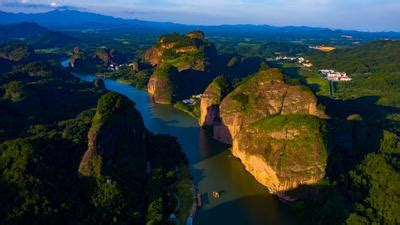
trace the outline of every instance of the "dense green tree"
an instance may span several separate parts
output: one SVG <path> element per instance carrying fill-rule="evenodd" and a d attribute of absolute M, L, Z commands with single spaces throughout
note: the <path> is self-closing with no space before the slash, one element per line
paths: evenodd
<path fill-rule="evenodd" d="M 164 224 L 165 219 L 163 215 L 164 210 L 163 207 L 163 200 L 160 196 L 159 198 L 157 198 L 151 202 L 150 202 L 147 213 L 147 219 L 146 225 L 160 225 Z"/>
<path fill-rule="evenodd" d="M 9 100 L 13 102 L 18 102 L 23 100 L 27 97 L 28 93 L 27 87 L 26 86 L 23 82 L 19 81 L 11 81 L 3 86 L 5 94 L 4 92 L 3 100 L 4 99 Z"/>
<path fill-rule="evenodd" d="M 400 170 L 400 140 L 394 134 L 386 133 L 381 143 L 381 148 L 379 152 L 369 154 L 357 168 L 356 170 L 350 172 L 350 176 L 352 183 L 352 188 L 356 202 L 352 213 L 347 221 L 347 224 L 396 224 L 400 223 L 400 216 L 398 212 L 400 211 Z"/>

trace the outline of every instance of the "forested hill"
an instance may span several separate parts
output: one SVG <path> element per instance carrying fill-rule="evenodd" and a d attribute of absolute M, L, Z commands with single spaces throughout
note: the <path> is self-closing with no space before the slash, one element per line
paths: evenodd
<path fill-rule="evenodd" d="M 93 83 L 81 82 L 70 74 L 55 58 L 47 60 L 31 46 L 21 42 L 0 44 L 0 224 L 10 225 L 21 224 L 165 224 L 171 213 L 176 211 L 175 200 L 173 195 L 183 170 L 178 168 L 186 168 L 186 160 L 175 138 L 163 135 L 153 135 L 145 129 L 140 114 L 134 107 L 134 103 L 124 96 L 106 91 L 102 80 L 97 80 Z M 153 169 L 146 174 L 144 165 L 148 162 Z M 100 148 L 96 146 L 107 146 L 107 152 Z M 191 195 L 191 184 L 186 191 Z M 132 141 L 137 139 L 137 143 L 126 143 Z M 185 182 L 190 183 L 189 177 Z M 181 211 L 187 213 L 186 208 Z"/>
<path fill-rule="evenodd" d="M 391 72 L 400 71 L 400 41 L 378 41 L 359 46 L 355 48 L 343 49 L 339 49 L 329 53 L 319 53 L 313 56 L 312 57 L 312 62 L 319 68 L 333 68 L 350 73 L 364 73 L 387 72 Z"/>
<path fill-rule="evenodd" d="M 329 134 L 333 141 L 332 149 L 329 153 L 326 179 L 330 184 L 320 186 L 320 196 L 314 200 L 296 203 L 296 207 L 307 224 L 345 224 L 349 225 L 364 224 L 400 224 L 399 199 L 400 175 L 399 171 L 400 141 L 399 137 L 400 125 L 400 41 L 378 41 L 348 49 L 339 49 L 329 53 L 316 53 L 310 57 L 316 69 L 332 69 L 347 72 L 353 80 L 348 82 L 332 82 L 334 91 L 331 98 L 320 98 L 321 102 L 326 106 L 326 111 L 332 118 L 329 122 Z"/>
<path fill-rule="evenodd" d="M 61 32 L 57 32 L 41 26 L 36 23 L 28 22 L 24 22 L 20 23 L 5 25 L 0 25 L 0 43 L 4 43 L 16 39 L 25 41 L 34 47 L 43 48 L 62 47 L 66 47 L 77 43 L 78 41 L 76 38 Z"/>

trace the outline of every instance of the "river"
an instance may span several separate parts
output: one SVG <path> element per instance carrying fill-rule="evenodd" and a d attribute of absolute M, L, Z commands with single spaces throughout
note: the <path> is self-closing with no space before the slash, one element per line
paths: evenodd
<path fill-rule="evenodd" d="M 274 196 L 268 193 L 265 187 L 261 186 L 250 174 L 246 172 L 239 160 L 233 157 L 229 150 L 229 146 L 224 145 L 214 140 L 200 127 L 195 119 L 169 105 L 164 105 L 154 104 L 146 92 L 116 81 L 107 79 L 103 79 L 107 89 L 122 94 L 126 96 L 136 103 L 135 106 L 141 112 L 146 128 L 154 133 L 167 134 L 177 137 L 180 144 L 190 163 L 190 170 L 199 191 L 202 195 L 203 203 L 203 207 L 198 210 L 193 224 L 206 225 L 282 225 L 289 224 L 290 216 L 289 209 Z M 74 73 L 71 74 L 83 81 L 92 81 L 97 78 L 93 75 L 86 75 Z M 220 191 L 222 196 L 218 199 L 214 199 L 211 195 L 211 191 Z M 63 61 L 62 65 L 67 66 L 69 61 Z"/>

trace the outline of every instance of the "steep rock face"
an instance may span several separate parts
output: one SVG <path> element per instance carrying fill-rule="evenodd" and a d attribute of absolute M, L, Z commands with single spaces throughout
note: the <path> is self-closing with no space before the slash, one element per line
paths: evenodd
<path fill-rule="evenodd" d="M 199 31 L 191 32 L 186 35 L 182 35 L 175 33 L 161 36 L 155 45 L 144 53 L 143 58 L 153 66 L 157 66 L 149 81 L 147 88 L 148 91 L 156 103 L 169 104 L 177 100 L 181 100 L 189 98 L 202 92 L 212 80 L 215 76 L 214 67 L 210 66 L 212 61 L 219 61 L 214 59 L 218 56 L 215 46 L 206 40 L 203 33 Z"/>
<path fill-rule="evenodd" d="M 280 115 L 265 118 L 250 125 L 240 131 L 233 142 L 233 155 L 241 160 L 247 171 L 251 173 L 259 182 L 268 188 L 270 192 L 275 193 L 283 197 L 285 196 L 285 191 L 292 190 L 303 184 L 314 184 L 324 177 L 327 158 L 327 149 L 325 141 L 326 130 L 324 121 L 314 116 L 298 114 Z"/>
<path fill-rule="evenodd" d="M 219 116 L 219 105 L 222 99 L 224 91 L 227 87 L 227 86 L 223 77 L 219 76 L 213 80 L 202 95 L 200 102 L 200 113 L 199 124 L 203 127 L 212 126 L 215 122 L 215 121 Z"/>
<path fill-rule="evenodd" d="M 161 63 L 162 51 L 162 50 L 156 47 L 153 47 L 149 49 L 144 53 L 143 58 L 153 66 L 155 66 Z"/>
<path fill-rule="evenodd" d="M 171 103 L 173 99 L 173 83 L 171 80 L 171 76 L 174 76 L 177 72 L 176 68 L 169 66 L 159 66 L 154 72 L 150 78 L 150 79 L 147 86 L 147 90 L 149 94 L 152 98 L 155 103 L 162 104 L 171 104 Z"/>
<path fill-rule="evenodd" d="M 111 58 L 112 58 L 107 49 L 103 48 L 101 48 L 97 50 L 95 54 L 96 54 L 96 58 L 97 56 L 103 63 L 104 61 L 104 64 L 108 66 L 111 62 L 112 64 Z"/>
<path fill-rule="evenodd" d="M 141 70 L 141 67 L 139 62 L 138 61 L 134 61 L 130 63 L 129 66 L 131 70 L 131 71 L 138 72 Z"/>
<path fill-rule="evenodd" d="M 242 128 L 258 120 L 271 115 L 284 115 L 296 113 L 300 113 L 313 115 L 321 117 L 325 117 L 325 113 L 317 108 L 317 100 L 314 94 L 306 88 L 301 86 L 290 86 L 284 82 L 282 73 L 277 69 L 266 69 L 259 72 L 234 90 L 221 102 L 220 109 L 220 114 L 221 122 L 214 125 L 214 138 L 230 145 L 235 137 Z"/>
<path fill-rule="evenodd" d="M 83 157 L 80 164 L 79 171 L 83 176 L 98 176 L 114 174 L 122 174 L 122 176 L 140 176 L 144 174 L 145 166 L 145 128 L 140 113 L 134 108 L 134 104 L 130 100 L 123 96 L 115 93 L 108 93 L 100 98 L 98 104 L 96 114 L 93 120 L 88 136 L 88 148 Z"/>
<path fill-rule="evenodd" d="M 119 64 L 125 61 L 125 57 L 121 54 L 120 54 L 114 49 L 109 49 L 105 47 L 102 47 L 98 49 L 97 50 L 95 53 L 95 57 L 101 61 L 105 66 L 109 66 L 111 64 Z"/>
<path fill-rule="evenodd" d="M 72 68 L 75 68 L 76 66 L 77 61 L 82 59 L 83 57 L 81 52 L 79 48 L 77 47 L 76 46 L 73 50 L 73 54 L 70 59 L 70 62 L 69 63 Z"/>
<path fill-rule="evenodd" d="M 198 39 L 203 40 L 205 39 L 205 35 L 204 32 L 200 31 L 192 31 L 188 33 L 187 32 L 187 36 L 194 39 Z"/>

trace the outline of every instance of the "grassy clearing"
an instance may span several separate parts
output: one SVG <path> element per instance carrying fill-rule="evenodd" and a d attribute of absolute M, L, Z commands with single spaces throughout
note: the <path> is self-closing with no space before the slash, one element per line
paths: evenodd
<path fill-rule="evenodd" d="M 64 53 L 63 51 L 58 48 L 49 48 L 45 49 L 37 49 L 33 50 L 36 52 L 34 53 L 41 54 L 53 54 Z"/>
<path fill-rule="evenodd" d="M 315 76 L 309 77 L 306 78 L 306 80 L 307 84 L 316 95 L 323 96 L 329 96 L 329 82 L 323 79 L 323 78 L 316 75 Z"/>
<path fill-rule="evenodd" d="M 175 108 L 188 114 L 192 117 L 196 119 L 199 119 L 200 117 L 200 103 L 199 101 L 195 103 L 195 105 L 191 107 L 187 105 L 180 101 L 178 101 L 173 105 L 174 107 Z"/>

